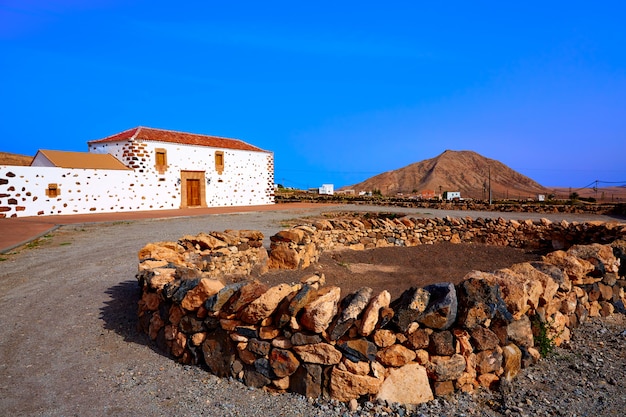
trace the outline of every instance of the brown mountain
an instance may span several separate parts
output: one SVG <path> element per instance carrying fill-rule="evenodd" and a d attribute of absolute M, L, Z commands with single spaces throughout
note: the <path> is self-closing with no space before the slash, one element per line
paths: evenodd
<path fill-rule="evenodd" d="M 8 153 L 4 152 L 0 152 L 0 165 L 26 166 L 29 166 L 34 157 L 24 155 Z"/>
<path fill-rule="evenodd" d="M 405 195 L 419 194 L 431 189 L 436 194 L 447 191 L 460 191 L 463 198 L 488 198 L 489 176 L 490 171 L 492 198 L 509 198 L 513 199 L 535 197 L 537 193 L 547 193 L 547 189 L 531 179 L 515 171 L 498 161 L 484 157 L 473 151 L 457 151 L 447 150 L 437 157 L 408 165 L 400 169 L 379 174 L 351 187 L 357 192 L 364 191 L 380 190 L 383 195 L 392 196 L 401 193 Z"/>

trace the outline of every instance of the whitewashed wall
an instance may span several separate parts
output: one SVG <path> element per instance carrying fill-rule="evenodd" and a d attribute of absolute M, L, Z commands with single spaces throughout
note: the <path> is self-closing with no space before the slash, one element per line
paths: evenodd
<path fill-rule="evenodd" d="M 13 217 L 145 210 L 176 209 L 181 206 L 181 186 L 178 182 L 181 170 L 206 171 L 206 203 L 208 207 L 258 205 L 273 204 L 273 153 L 254 152 L 150 142 L 146 142 L 139 153 L 107 145 L 104 151 L 112 153 L 128 165 L 129 161 L 136 166 L 134 171 L 74 169 L 45 167 L 0 166 L 0 217 Z M 155 169 L 154 148 L 166 149 L 168 168 L 162 176 Z M 224 172 L 220 175 L 215 171 L 214 153 L 217 149 L 224 152 Z M 45 194 L 49 184 L 57 184 L 60 194 L 52 199 Z M 102 147 L 91 151 L 103 152 Z M 116 149 L 121 151 L 120 155 L 115 154 Z"/>
<path fill-rule="evenodd" d="M 141 142 L 121 141 L 90 145 L 90 152 L 101 153 L 111 153 L 126 165 L 139 173 L 147 174 L 145 181 L 152 181 L 155 177 L 163 182 L 176 184 L 182 170 L 197 171 L 204 171 L 207 182 L 206 189 L 206 203 L 209 207 L 226 206 L 264 205 L 274 203 L 274 161 L 272 152 L 257 152 L 200 146 L 186 145 L 149 141 Z M 168 167 L 164 174 L 159 174 L 155 168 L 155 152 L 157 148 L 166 150 Z M 215 168 L 215 151 L 224 152 L 224 170 L 220 175 Z M 176 195 L 180 195 L 179 186 Z"/>

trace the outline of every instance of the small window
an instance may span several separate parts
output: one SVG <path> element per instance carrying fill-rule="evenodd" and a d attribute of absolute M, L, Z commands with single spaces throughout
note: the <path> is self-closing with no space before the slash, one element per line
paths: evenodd
<path fill-rule="evenodd" d="M 167 169 L 167 163 L 166 150 L 164 149 L 159 148 L 155 149 L 155 168 L 158 172 L 160 174 L 164 174 Z"/>
<path fill-rule="evenodd" d="M 216 151 L 215 154 L 215 168 L 217 172 L 221 175 L 224 169 L 224 152 L 222 151 Z"/>
<path fill-rule="evenodd" d="M 49 183 L 51 184 L 48 184 L 48 188 L 46 190 L 46 195 L 51 198 L 54 198 L 60 195 L 60 190 L 58 186 L 58 184 L 53 183 Z"/>

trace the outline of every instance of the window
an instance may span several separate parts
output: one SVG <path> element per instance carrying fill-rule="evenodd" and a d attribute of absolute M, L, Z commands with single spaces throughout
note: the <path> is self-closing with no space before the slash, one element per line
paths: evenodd
<path fill-rule="evenodd" d="M 53 183 L 49 183 L 51 184 L 48 184 L 48 188 L 46 190 L 46 195 L 51 198 L 54 198 L 60 195 L 60 190 L 58 186 L 58 184 Z"/>
<path fill-rule="evenodd" d="M 164 174 L 167 169 L 167 163 L 166 150 L 161 148 L 157 148 L 156 150 L 155 148 L 155 169 L 157 170 L 159 174 Z"/>
<path fill-rule="evenodd" d="M 222 151 L 216 151 L 215 154 L 215 168 L 217 172 L 221 175 L 224 169 L 224 152 Z"/>

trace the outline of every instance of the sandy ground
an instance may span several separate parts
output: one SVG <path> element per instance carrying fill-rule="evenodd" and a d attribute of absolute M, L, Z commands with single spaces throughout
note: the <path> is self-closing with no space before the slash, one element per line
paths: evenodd
<path fill-rule="evenodd" d="M 96 224 L 63 226 L 47 237 L 1 256 L 0 269 L 2 324 L 0 328 L 0 409 L 4 415 L 18 416 L 159 415 L 333 415 L 332 409 L 323 409 L 297 395 L 283 395 L 276 397 L 259 390 L 251 390 L 236 381 L 218 379 L 197 368 L 181 366 L 159 352 L 136 331 L 136 303 L 140 292 L 134 277 L 137 267 L 137 252 L 146 242 L 178 239 L 181 235 L 204 231 L 232 229 L 259 229 L 268 237 L 284 227 L 290 219 L 317 215 L 325 208 L 274 212 L 255 212 L 155 220 L 131 220 Z M 418 217 L 456 215 L 452 212 L 397 210 Z M 458 216 L 497 217 L 501 214 L 460 212 Z M 501 217 L 520 219 L 527 216 L 512 213 Z M 566 216 L 569 221 L 585 218 Z"/>

